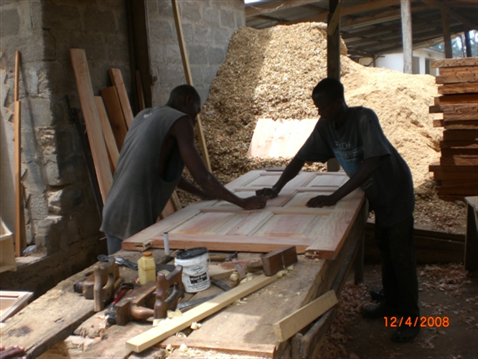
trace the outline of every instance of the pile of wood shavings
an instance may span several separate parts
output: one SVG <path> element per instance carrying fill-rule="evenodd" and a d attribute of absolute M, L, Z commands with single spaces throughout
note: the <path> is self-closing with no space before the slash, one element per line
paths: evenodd
<path fill-rule="evenodd" d="M 247 157 L 247 153 L 258 118 L 287 119 L 317 118 L 317 111 L 311 99 L 312 90 L 319 80 L 326 77 L 327 68 L 326 49 L 326 25 L 322 23 L 302 23 L 289 26 L 280 26 L 259 30 L 245 27 L 238 30 L 231 39 L 227 56 L 211 87 L 209 96 L 202 111 L 201 117 L 213 173 L 224 184 L 251 170 L 269 167 L 284 167 L 290 159 L 279 158 L 259 159 Z M 364 106 L 372 108 L 377 114 L 386 135 L 410 166 L 414 180 L 417 202 L 416 220 L 419 226 L 430 229 L 464 233 L 465 206 L 438 199 L 432 175 L 428 170 L 428 166 L 439 158 L 439 141 L 442 135 L 442 129 L 433 127 L 433 117 L 427 112 L 438 92 L 434 77 L 427 75 L 408 75 L 389 70 L 365 67 L 350 60 L 346 55 L 346 47 L 342 41 L 341 77 L 344 84 L 347 103 L 351 106 Z M 324 165 L 307 166 L 306 170 L 324 170 Z M 183 203 L 195 200 L 181 193 Z M 436 218 L 430 218 L 429 214 L 434 214 Z"/>

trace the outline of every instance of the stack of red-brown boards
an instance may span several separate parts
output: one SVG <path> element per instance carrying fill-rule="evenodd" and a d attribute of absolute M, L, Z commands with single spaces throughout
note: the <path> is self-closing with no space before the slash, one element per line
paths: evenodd
<path fill-rule="evenodd" d="M 478 58 L 468 58 L 446 59 L 432 62 L 432 66 L 439 68 L 439 74 L 436 78 L 436 83 L 439 84 L 438 91 L 440 97 L 435 97 L 434 106 L 430 106 L 430 113 L 443 113 L 443 119 L 434 120 L 434 127 L 444 127 L 443 138 L 440 142 L 441 154 L 440 161 L 430 165 L 429 170 L 434 173 L 434 178 L 438 183 L 438 196 L 445 200 L 460 200 L 467 196 L 478 195 Z"/>

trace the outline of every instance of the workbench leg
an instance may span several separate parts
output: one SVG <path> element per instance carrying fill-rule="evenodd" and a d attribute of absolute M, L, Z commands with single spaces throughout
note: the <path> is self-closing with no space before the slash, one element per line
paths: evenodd
<path fill-rule="evenodd" d="M 466 233 L 465 248 L 464 265 L 466 270 L 472 271 L 478 269 L 478 232 L 477 213 L 474 208 L 474 207 L 469 204 L 467 206 L 467 228 Z"/>

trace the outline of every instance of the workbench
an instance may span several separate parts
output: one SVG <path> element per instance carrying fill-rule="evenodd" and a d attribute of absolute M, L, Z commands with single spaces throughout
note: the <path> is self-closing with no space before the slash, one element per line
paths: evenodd
<path fill-rule="evenodd" d="M 306 358 L 312 356 L 333 319 L 335 308 L 330 309 L 318 319 L 282 343 L 277 342 L 272 325 L 332 289 L 338 297 L 350 269 L 355 266 L 356 281 L 361 281 L 363 261 L 363 236 L 368 214 L 367 203 L 361 190 L 352 193 L 335 206 L 324 209 L 310 209 L 303 206 L 312 193 L 331 193 L 347 180 L 344 173 L 318 174 L 303 172 L 275 199 L 270 201 L 263 211 L 245 211 L 221 201 L 193 204 L 148 228 L 124 244 L 124 248 L 134 243 L 134 251 L 124 249 L 114 255 L 137 262 L 141 255 L 140 249 L 149 248 L 157 262 L 165 255 L 161 248 L 164 229 L 168 231 L 172 250 L 201 243 L 210 249 L 210 254 L 239 250 L 239 260 L 253 258 L 274 249 L 297 243 L 298 263 L 281 278 L 201 321 L 202 327 L 180 340 L 191 348 L 204 348 L 245 358 L 253 355 L 278 358 Z M 35 357 L 51 358 L 68 356 L 82 358 L 100 357 L 109 358 L 129 358 L 132 354 L 131 348 L 125 348 L 125 342 L 149 330 L 152 323 L 131 322 L 124 326 L 100 327 L 104 321 L 100 313 L 93 313 L 93 301 L 85 299 L 73 291 L 73 284 L 85 275 L 91 267 L 64 281 L 25 308 L 8 322 L 1 330 L 2 346 L 21 345 Z M 252 171 L 230 183 L 227 187 L 243 196 L 251 195 L 251 191 L 274 184 L 280 173 L 271 171 Z M 132 269 L 120 266 L 120 274 L 126 282 L 133 280 L 138 274 Z M 80 350 L 71 350 L 71 344 L 75 338 L 80 342 L 87 335 L 102 338 L 90 339 L 87 348 L 84 340 Z M 205 291 L 198 293 L 199 298 L 220 291 L 214 285 Z M 141 355 L 161 351 L 159 343 L 144 351 Z M 189 231 L 189 235 L 184 235 L 189 244 L 181 243 L 181 231 Z M 251 215 L 267 219 L 260 224 Z M 227 238 L 227 232 L 235 230 L 235 237 Z M 320 236 L 329 233 L 328 237 L 321 239 L 325 246 L 320 246 Z M 261 238 L 246 236 L 246 228 L 249 235 L 260 234 Z M 245 228 L 239 223 L 256 223 Z M 242 242 L 248 243 L 245 247 L 235 247 Z M 209 238 L 196 232 L 204 230 Z M 65 353 L 67 341 L 70 346 L 69 353 Z M 214 237 L 219 237 L 222 241 L 216 242 Z M 314 225 L 321 220 L 322 226 Z M 334 238 L 335 247 L 329 239 Z M 335 223 L 339 218 L 343 223 Z"/>

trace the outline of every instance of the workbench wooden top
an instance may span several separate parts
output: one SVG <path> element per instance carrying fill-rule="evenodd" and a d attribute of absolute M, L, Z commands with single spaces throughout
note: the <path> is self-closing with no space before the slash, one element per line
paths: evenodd
<path fill-rule="evenodd" d="M 356 214 L 364 212 L 363 194 L 359 192 L 330 209 L 311 209 L 303 207 L 311 194 L 330 193 L 346 180 L 345 174 L 328 174 L 302 173 L 280 196 L 269 202 L 264 212 L 256 211 L 244 211 L 222 201 L 209 201 L 206 211 L 200 203 L 189 206 L 143 231 L 141 236 L 134 236 L 142 246 L 144 241 L 151 240 L 162 248 L 162 234 L 166 227 L 174 239 L 174 231 L 180 232 L 186 230 L 193 231 L 200 227 L 208 233 L 200 238 L 210 238 L 225 231 L 232 222 L 237 223 L 237 217 L 223 222 L 219 215 L 221 223 L 206 220 L 207 226 L 201 221 L 187 223 L 191 212 L 195 212 L 194 217 L 225 212 L 245 219 L 252 213 L 260 217 L 269 210 L 268 218 L 274 222 L 257 224 L 247 231 L 260 232 L 263 239 L 287 239 L 294 238 L 312 245 L 320 238 L 330 248 L 330 236 L 338 238 L 328 260 L 307 258 L 303 255 L 299 256 L 299 261 L 288 274 L 265 287 L 249 295 L 247 299 L 231 305 L 204 320 L 201 328 L 190 335 L 191 340 L 226 342 L 246 345 L 259 344 L 275 345 L 276 341 L 272 325 L 332 288 L 347 259 L 356 248 L 366 222 L 366 216 L 361 215 L 358 222 Z M 93 312 L 93 301 L 86 299 L 73 291 L 73 284 L 84 277 L 85 273 L 92 270 L 92 266 L 62 282 L 22 310 L 3 327 L 1 333 L 2 346 L 20 345 L 36 357 L 77 330 L 78 335 L 87 332 L 99 322 L 99 315 Z M 87 350 L 74 356 L 81 358 L 94 357 L 128 357 L 131 353 L 123 347 L 125 341 L 151 328 L 151 324 L 130 322 L 126 327 L 114 326 L 107 328 L 102 340 L 89 346 Z M 281 172 L 253 171 L 230 183 L 228 187 L 245 196 L 252 195 L 256 189 L 270 186 L 275 183 Z M 142 255 L 135 246 L 136 251 L 122 250 L 114 255 L 136 262 Z M 120 274 L 126 282 L 136 278 L 137 272 L 120 266 Z M 254 241 L 250 241 L 239 253 L 239 259 L 258 257 L 260 253 L 251 253 L 247 250 Z M 164 255 L 162 249 L 152 249 L 156 262 Z M 197 295 L 202 296 L 219 289 L 212 288 Z M 266 246 L 260 251 L 265 252 L 278 248 Z M 228 244 L 227 249 L 234 252 L 238 249 Z M 313 225 L 315 220 L 321 221 L 321 226 Z M 285 240 L 279 247 L 291 245 Z M 344 223 L 333 223 L 327 221 L 339 221 L 345 219 Z M 303 220 L 298 214 L 304 214 L 308 220 Z M 287 219 L 293 219 L 291 226 L 287 225 Z M 236 240 L 245 236 L 236 235 Z M 294 236 L 288 236 L 291 230 Z M 50 351 L 46 357 L 52 357 Z M 236 225 L 235 230 L 242 230 Z M 322 238 L 320 232 L 327 237 Z"/>

